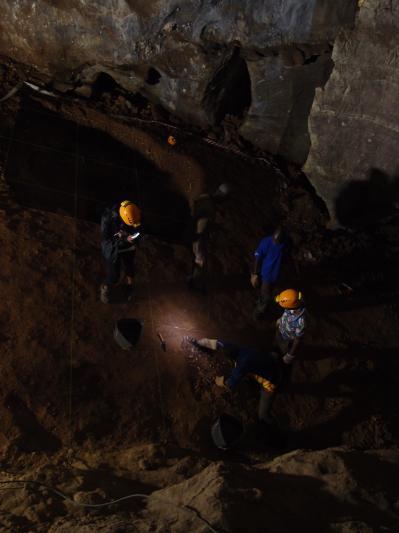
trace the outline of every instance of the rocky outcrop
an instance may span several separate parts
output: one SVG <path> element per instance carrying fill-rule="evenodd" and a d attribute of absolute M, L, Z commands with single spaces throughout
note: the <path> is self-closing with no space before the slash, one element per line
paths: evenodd
<path fill-rule="evenodd" d="M 191 467 L 186 474 L 186 481 L 176 482 L 176 467 L 164 468 L 151 472 L 152 483 L 165 488 L 153 490 L 141 482 L 139 474 L 125 469 L 132 464 L 123 462 L 124 470 L 117 473 L 105 468 L 103 456 L 96 456 L 102 468 L 91 467 L 85 462 L 73 462 L 66 470 L 61 458 L 56 465 L 43 458 L 42 465 L 33 470 L 31 465 L 24 478 L 46 479 L 45 486 L 36 487 L 30 484 L 22 487 L 12 482 L 15 476 L 7 472 L 0 472 L 1 480 L 10 482 L 0 502 L 0 526 L 6 531 L 42 531 L 58 533 L 101 531 L 105 533 L 118 531 L 137 532 L 209 533 L 213 531 L 228 533 L 242 533 L 305 531 L 311 533 L 365 533 L 398 531 L 399 522 L 398 449 L 385 449 L 363 452 L 340 448 L 330 448 L 322 451 L 310 452 L 299 450 L 278 457 L 270 462 L 247 466 L 238 463 L 214 462 L 205 468 Z M 145 498 L 132 498 L 101 508 L 78 509 L 81 504 L 95 505 L 136 493 L 146 494 Z M 70 499 L 64 500 L 50 488 L 55 487 Z M 94 454 L 90 452 L 89 457 L 94 461 Z"/>
<path fill-rule="evenodd" d="M 182 483 L 153 493 L 150 499 L 149 510 L 163 522 L 155 531 L 172 530 L 176 532 L 196 531 L 207 532 L 206 522 L 216 529 L 228 532 L 243 532 L 272 531 L 276 533 L 291 531 L 372 533 L 378 529 L 392 531 L 398 526 L 399 515 L 397 504 L 398 490 L 396 480 L 398 471 L 397 462 L 399 455 L 398 450 L 383 450 L 368 452 L 357 452 L 338 448 L 314 452 L 297 451 L 279 457 L 270 463 L 253 467 L 244 467 L 240 465 L 213 464 L 195 476 Z M 196 515 L 177 509 L 177 505 L 196 510 Z M 169 506 L 160 500 L 170 501 Z"/>
<path fill-rule="evenodd" d="M 352 25 L 356 1 L 343 0 L 328 2 L 321 0 L 251 0 L 244 1 L 216 0 L 192 0 L 184 2 L 173 0 L 158 0 L 154 2 L 119 0 L 104 3 L 97 0 L 20 0 L 13 2 L 0 0 L 0 53 L 25 64 L 31 65 L 57 83 L 69 83 L 83 95 L 91 94 L 85 89 L 106 73 L 131 93 L 139 93 L 184 120 L 203 127 L 223 125 L 223 119 L 229 115 L 237 116 L 240 135 L 269 152 L 281 154 L 299 163 L 304 162 L 308 149 L 307 118 L 316 88 L 324 84 L 331 69 L 331 45 L 340 28 Z"/>
<path fill-rule="evenodd" d="M 361 225 L 392 214 L 399 197 L 397 146 L 399 139 L 399 114 L 398 99 L 399 67 L 398 51 L 399 5 L 391 0 L 360 0 L 354 32 L 342 31 L 334 46 L 333 58 L 335 66 L 325 90 L 318 88 L 310 117 L 311 142 L 312 146 L 305 170 L 319 193 L 326 202 L 335 221 L 344 225 Z"/>

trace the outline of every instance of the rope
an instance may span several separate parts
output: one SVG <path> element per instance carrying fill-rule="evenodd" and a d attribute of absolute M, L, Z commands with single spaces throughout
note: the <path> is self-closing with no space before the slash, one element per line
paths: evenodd
<path fill-rule="evenodd" d="M 213 533 L 220 533 L 220 531 L 214 529 L 208 521 L 200 515 L 199 511 L 194 508 L 183 505 L 179 505 L 172 502 L 156 496 L 139 493 L 130 494 L 113 500 L 97 504 L 87 504 L 75 501 L 73 499 L 57 489 L 44 483 L 33 480 L 21 480 L 16 480 L 0 481 L 0 484 L 29 484 L 45 488 L 72 504 L 84 508 L 102 508 L 124 501 L 131 499 L 148 499 L 152 498 L 167 505 L 183 511 L 191 515 L 195 515 L 199 520 L 203 522 L 208 529 Z M 18 487 L 11 487 L 15 490 L 22 490 Z"/>
<path fill-rule="evenodd" d="M 67 413 L 69 421 L 69 445 L 71 449 L 73 446 L 73 400 L 72 396 L 73 390 L 73 369 L 74 349 L 75 337 L 74 339 L 75 319 L 76 290 L 77 250 L 77 236 L 78 230 L 77 226 L 78 204 L 78 189 L 79 155 L 78 125 L 76 127 L 75 167 L 74 184 L 74 193 L 73 197 L 74 201 L 74 217 L 72 250 L 73 251 L 71 285 L 71 313 L 69 363 L 68 394 L 68 398 Z"/>

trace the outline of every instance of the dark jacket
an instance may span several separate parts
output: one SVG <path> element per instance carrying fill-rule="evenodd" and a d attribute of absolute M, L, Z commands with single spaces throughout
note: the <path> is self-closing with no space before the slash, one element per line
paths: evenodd
<path fill-rule="evenodd" d="M 131 234 L 137 231 L 124 223 L 119 216 L 119 203 L 109 208 L 107 208 L 104 212 L 101 218 L 101 247 L 103 256 L 106 261 L 113 263 L 117 261 L 119 253 L 125 249 L 133 245 L 125 240 L 115 235 L 122 230 L 126 235 Z M 140 234 L 141 232 L 141 226 L 140 228 Z"/>
<path fill-rule="evenodd" d="M 235 360 L 236 366 L 232 372 L 226 383 L 230 389 L 234 389 L 243 378 L 249 374 L 259 376 L 271 382 L 272 384 L 277 385 L 280 383 L 282 375 L 282 366 L 278 359 L 273 355 L 267 352 L 260 352 L 256 350 L 248 348 L 240 348 L 224 341 L 218 341 L 220 346 L 228 351 L 233 359 Z"/>

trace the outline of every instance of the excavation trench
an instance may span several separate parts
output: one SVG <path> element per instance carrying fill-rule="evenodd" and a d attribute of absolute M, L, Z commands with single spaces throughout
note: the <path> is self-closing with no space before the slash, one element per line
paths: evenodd
<path fill-rule="evenodd" d="M 266 164 L 209 146 L 194 137 L 181 134 L 173 147 L 167 143 L 168 130 L 148 126 L 140 129 L 118 123 L 95 110 L 74 105 L 62 107 L 59 113 L 24 96 L 0 133 L 3 172 L 1 271 L 4 277 L 4 300 L 13 304 L 3 310 L 3 377 L 0 410 L 6 445 L 16 445 L 20 452 L 54 450 L 77 446 L 109 450 L 143 442 L 165 442 L 214 456 L 209 430 L 214 419 L 223 412 L 239 417 L 247 429 L 241 452 L 260 450 L 255 429 L 258 393 L 257 383 L 245 382 L 237 393 L 229 396 L 214 385 L 215 376 L 232 370 L 227 360 L 193 358 L 182 347 L 182 336 L 227 338 L 238 343 L 267 349 L 271 346 L 277 309 L 262 324 L 251 321 L 254 297 L 248 281 L 253 251 L 264 231 L 283 216 L 295 235 L 291 258 L 285 266 L 280 287 L 298 283 L 306 294 L 311 320 L 303 355 L 275 401 L 274 414 L 284 435 L 282 449 L 317 448 L 343 444 L 368 448 L 396 442 L 397 430 L 392 404 L 395 338 L 388 317 L 392 303 L 383 299 L 389 282 L 372 289 L 381 298 L 373 301 L 361 285 L 352 297 L 338 292 L 342 276 L 324 266 L 313 271 L 300 261 L 296 247 L 304 227 L 319 231 L 320 214 L 310 192 L 294 183 L 295 201 L 281 188 L 281 175 Z M 99 286 L 104 276 L 99 244 L 99 220 L 104 207 L 124 199 L 134 199 L 142 208 L 148 236 L 138 251 L 135 301 L 105 306 L 99 302 Z M 185 280 L 191 266 L 189 237 L 191 201 L 202 191 L 215 189 L 222 181 L 229 181 L 234 189 L 230 198 L 220 206 L 211 237 L 210 273 L 206 295 L 189 292 Z M 112 336 L 115 320 L 134 317 L 144 322 L 140 343 L 130 352 L 121 351 Z M 384 331 L 384 345 L 378 342 L 381 327 Z M 158 333 L 165 339 L 166 351 L 160 345 Z M 300 229 L 294 218 L 302 220 Z"/>

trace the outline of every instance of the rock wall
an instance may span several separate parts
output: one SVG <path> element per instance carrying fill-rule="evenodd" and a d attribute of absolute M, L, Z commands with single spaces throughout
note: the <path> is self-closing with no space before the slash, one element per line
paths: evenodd
<path fill-rule="evenodd" d="M 279 457 L 269 463 L 250 467 L 240 465 L 214 463 L 198 474 L 181 483 L 153 493 L 150 499 L 151 518 L 158 517 L 162 525 L 153 531 L 164 531 L 170 529 L 176 532 L 196 531 L 206 532 L 207 528 L 198 521 L 198 514 L 216 529 L 233 533 L 267 531 L 278 533 L 293 531 L 344 533 L 371 533 L 379 530 L 395 531 L 399 520 L 397 499 L 398 493 L 396 479 L 398 450 L 379 450 L 368 452 L 351 451 L 340 448 L 331 449 L 311 453 L 299 450 Z M 197 517 L 176 510 L 175 504 L 197 509 Z M 163 505 L 160 500 L 171 502 L 175 505 Z"/>
<path fill-rule="evenodd" d="M 112 0 L 106 3 L 95 0 L 0 0 L 0 53 L 22 63 L 35 66 L 38 71 L 59 82 L 72 82 L 76 87 L 93 83 L 103 71 L 129 91 L 138 92 L 186 121 L 205 127 L 220 125 L 228 114 L 238 117 L 239 133 L 254 144 L 272 153 L 281 154 L 298 163 L 304 163 L 309 147 L 307 120 L 316 87 L 323 86 L 331 70 L 331 45 L 340 29 L 352 26 L 356 0 L 246 0 L 190 0 L 183 2 L 175 0 Z"/>
<path fill-rule="evenodd" d="M 335 67 L 325 89 L 318 88 L 310 117 L 311 149 L 305 170 L 319 193 L 326 202 L 334 221 L 340 224 L 357 226 L 374 222 L 393 213 L 399 199 L 397 147 L 399 139 L 399 117 L 398 94 L 399 72 L 399 3 L 391 0 L 360 0 L 354 32 L 342 31 L 334 46 L 333 58 Z"/>

